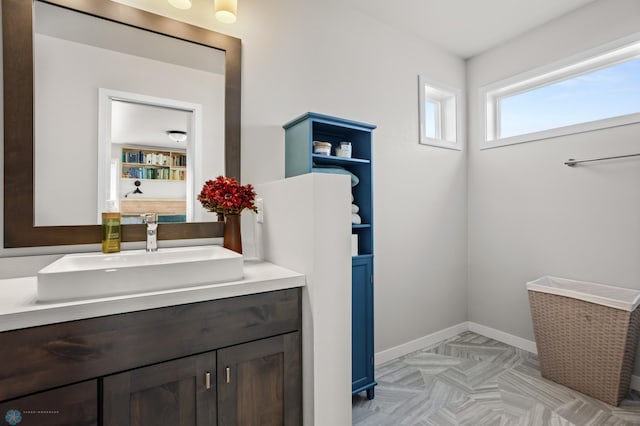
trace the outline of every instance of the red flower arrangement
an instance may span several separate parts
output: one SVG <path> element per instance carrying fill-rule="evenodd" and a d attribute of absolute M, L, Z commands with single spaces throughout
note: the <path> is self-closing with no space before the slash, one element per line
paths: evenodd
<path fill-rule="evenodd" d="M 214 180 L 207 180 L 197 198 L 205 209 L 220 214 L 239 214 L 246 208 L 251 210 L 257 213 L 258 210 L 254 203 L 256 194 L 251 184 L 241 186 L 236 179 L 219 176 Z"/>

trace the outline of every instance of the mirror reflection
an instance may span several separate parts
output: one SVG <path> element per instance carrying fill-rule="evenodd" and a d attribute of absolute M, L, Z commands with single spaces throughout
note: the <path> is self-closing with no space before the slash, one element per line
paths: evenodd
<path fill-rule="evenodd" d="M 34 162 L 35 226 L 45 226 L 97 224 L 108 200 L 116 200 L 123 215 L 133 224 L 142 210 L 160 213 L 166 221 L 210 221 L 216 218 L 194 204 L 195 190 L 205 180 L 225 173 L 224 130 L 225 52 L 67 10 L 50 4 L 35 2 L 34 35 Z M 177 142 L 169 136 L 180 139 L 186 136 L 183 141 Z"/>
<path fill-rule="evenodd" d="M 108 131 L 99 141 L 99 152 L 106 170 L 100 171 L 98 191 L 105 195 L 98 198 L 98 211 L 103 212 L 107 207 L 104 201 L 112 201 L 122 215 L 123 223 L 142 223 L 142 213 L 156 212 L 159 222 L 185 222 L 193 219 L 193 169 L 189 160 L 193 155 L 192 135 L 199 133 L 193 130 L 194 125 L 200 128 L 201 123 L 194 123 L 194 115 L 201 116 L 199 104 L 189 108 L 185 103 L 168 100 L 144 101 L 144 97 L 100 90 L 101 104 L 107 105 L 108 111 L 101 111 L 99 121 L 111 119 L 105 126 Z"/>

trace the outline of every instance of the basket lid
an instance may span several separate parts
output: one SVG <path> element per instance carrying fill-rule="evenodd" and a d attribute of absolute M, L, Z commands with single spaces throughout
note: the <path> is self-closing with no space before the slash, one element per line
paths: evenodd
<path fill-rule="evenodd" d="M 595 283 L 548 276 L 544 276 L 536 280 L 532 281 L 526 283 L 527 290 L 548 293 L 572 298 L 627 311 L 634 311 L 640 304 L 640 290 L 624 288 Z"/>

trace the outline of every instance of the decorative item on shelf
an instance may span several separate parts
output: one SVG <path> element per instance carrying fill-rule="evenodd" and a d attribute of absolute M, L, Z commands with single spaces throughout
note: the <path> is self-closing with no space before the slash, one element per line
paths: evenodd
<path fill-rule="evenodd" d="M 331 143 L 327 142 L 319 141 L 313 141 L 314 152 L 315 154 L 326 155 L 330 155 L 332 146 Z"/>
<path fill-rule="evenodd" d="M 142 194 L 144 193 L 140 190 L 141 182 L 138 180 L 137 179 L 134 183 L 135 187 L 136 187 L 135 189 L 128 192 L 124 195 L 124 198 L 126 198 L 131 194 Z"/>
<path fill-rule="evenodd" d="M 352 151 L 351 142 L 343 141 L 341 143 L 340 141 L 340 146 L 335 149 L 337 158 L 338 157 L 349 158 L 351 158 L 352 154 Z"/>
<path fill-rule="evenodd" d="M 255 204 L 255 198 L 256 194 L 251 184 L 241 186 L 236 179 L 219 176 L 214 180 L 210 180 L 206 181 L 198 197 L 198 199 L 204 208 L 211 212 L 218 213 L 218 221 L 223 214 L 225 219 L 225 226 L 223 240 L 223 246 L 228 249 L 242 253 L 241 231 L 240 224 L 240 214 L 245 208 L 257 212 L 258 210 Z"/>

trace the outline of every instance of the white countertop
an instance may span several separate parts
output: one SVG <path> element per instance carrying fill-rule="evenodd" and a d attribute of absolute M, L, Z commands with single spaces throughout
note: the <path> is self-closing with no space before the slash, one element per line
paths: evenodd
<path fill-rule="evenodd" d="M 249 260 L 244 262 L 244 276 L 242 280 L 174 289 L 101 298 L 76 300 L 51 303 L 36 302 L 37 277 L 29 277 L 0 280 L 0 332 L 42 325 L 163 307 L 265 292 L 304 286 L 306 281 L 304 275 L 267 262 Z"/>

